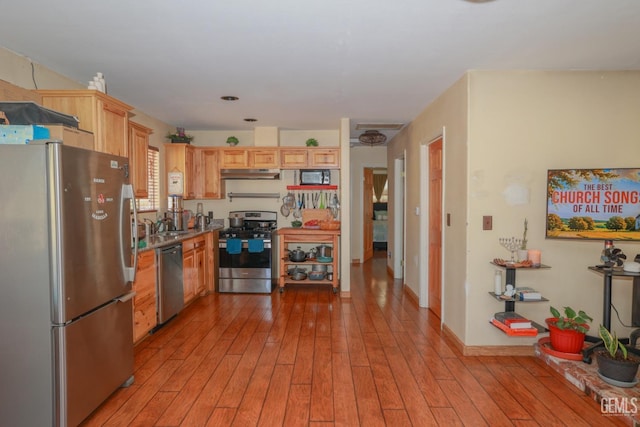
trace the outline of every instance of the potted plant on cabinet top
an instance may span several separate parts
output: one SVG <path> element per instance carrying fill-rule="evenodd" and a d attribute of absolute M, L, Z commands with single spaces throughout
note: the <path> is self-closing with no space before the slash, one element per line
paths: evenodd
<path fill-rule="evenodd" d="M 552 348 L 558 352 L 567 353 L 580 353 L 583 348 L 586 333 L 590 328 L 589 324 L 593 319 L 582 310 L 577 312 L 570 307 L 564 307 L 564 312 L 565 316 L 561 316 L 560 312 L 553 307 L 549 307 L 553 316 L 545 320 L 550 332 L 550 339 Z"/>
<path fill-rule="evenodd" d="M 238 144 L 239 142 L 238 138 L 234 136 L 231 136 L 227 138 L 226 143 L 230 145 L 230 146 L 234 146 Z"/>
<path fill-rule="evenodd" d="M 168 133 L 165 138 L 169 139 L 172 143 L 189 143 L 193 140 L 193 136 L 189 135 L 186 134 L 184 128 L 178 127 L 175 133 Z"/>
<path fill-rule="evenodd" d="M 314 138 L 310 138 L 306 140 L 306 146 L 309 147 L 317 147 L 318 145 L 318 141 Z"/>
<path fill-rule="evenodd" d="M 634 384 L 637 382 L 636 376 L 640 363 L 640 359 L 633 355 L 630 356 L 627 349 L 618 339 L 615 333 L 613 334 L 602 325 L 599 326 L 599 335 L 602 340 L 606 351 L 600 351 L 596 353 L 596 357 L 598 365 L 598 373 L 602 376 L 618 382 Z"/>

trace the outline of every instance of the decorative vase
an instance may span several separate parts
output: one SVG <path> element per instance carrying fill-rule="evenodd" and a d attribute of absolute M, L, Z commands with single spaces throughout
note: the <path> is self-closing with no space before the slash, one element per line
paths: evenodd
<path fill-rule="evenodd" d="M 596 353 L 596 357 L 598 365 L 598 372 L 603 376 L 619 382 L 630 383 L 636 381 L 636 376 L 640 362 L 640 360 L 634 358 L 630 355 L 628 360 L 615 359 L 611 358 L 608 352 L 604 351 L 600 351 Z"/>
<path fill-rule="evenodd" d="M 520 249 L 517 251 L 518 257 L 518 261 L 523 262 L 521 261 L 526 261 L 528 258 L 528 250 L 524 249 Z"/>
<path fill-rule="evenodd" d="M 560 329 L 554 325 L 558 318 L 547 318 L 545 321 L 550 332 L 549 336 L 551 341 L 551 345 L 554 350 L 564 353 L 580 353 L 584 347 L 585 335 L 584 333 L 571 329 Z"/>

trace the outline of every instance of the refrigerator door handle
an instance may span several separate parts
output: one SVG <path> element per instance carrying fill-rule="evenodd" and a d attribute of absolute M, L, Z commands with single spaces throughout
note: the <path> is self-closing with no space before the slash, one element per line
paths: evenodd
<path fill-rule="evenodd" d="M 116 301 L 120 302 L 121 303 L 126 302 L 132 299 L 136 296 L 136 292 L 134 291 L 132 291 L 116 299 Z"/>
<path fill-rule="evenodd" d="M 134 282 L 137 268 L 137 257 L 138 253 L 137 236 L 138 225 L 137 216 L 137 212 L 134 193 L 132 185 L 128 184 L 123 184 L 120 203 L 120 212 L 121 216 L 120 221 L 120 232 L 121 242 L 120 246 L 121 250 L 121 263 L 124 274 L 125 280 L 129 282 Z M 125 222 L 123 217 L 128 210 L 125 206 L 125 200 L 131 200 L 131 204 L 133 208 L 133 214 L 134 224 L 132 232 L 134 235 L 133 264 L 130 268 L 125 258 L 125 253 L 124 249 L 126 244 L 131 244 L 124 242 L 125 238 L 125 231 L 122 226 Z"/>

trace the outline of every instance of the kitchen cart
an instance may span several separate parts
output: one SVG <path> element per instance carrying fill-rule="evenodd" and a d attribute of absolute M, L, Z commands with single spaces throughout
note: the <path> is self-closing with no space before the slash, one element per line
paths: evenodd
<path fill-rule="evenodd" d="M 312 284 L 330 284 L 335 295 L 338 291 L 339 284 L 338 271 L 339 249 L 339 242 L 340 230 L 329 230 L 298 228 L 282 228 L 277 231 L 279 250 L 279 281 L 278 279 L 279 291 L 282 293 L 286 284 L 299 284 L 303 283 Z M 316 244 L 314 243 L 330 245 L 332 248 L 332 258 L 331 262 L 324 263 L 320 262 L 315 259 L 298 262 L 290 261 L 288 254 L 288 249 L 293 249 L 304 244 Z M 288 276 L 288 269 L 296 266 L 306 269 L 308 273 L 314 264 L 322 264 L 327 265 L 327 272 L 332 275 L 331 280 L 312 280 L 308 278 L 303 280 L 295 280 Z"/>

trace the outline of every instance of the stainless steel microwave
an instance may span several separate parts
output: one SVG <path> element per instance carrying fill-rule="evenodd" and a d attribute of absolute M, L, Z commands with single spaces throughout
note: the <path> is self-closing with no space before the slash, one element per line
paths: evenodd
<path fill-rule="evenodd" d="M 317 169 L 315 170 L 300 170 L 300 185 L 329 185 L 331 182 L 331 171 L 327 169 Z"/>

